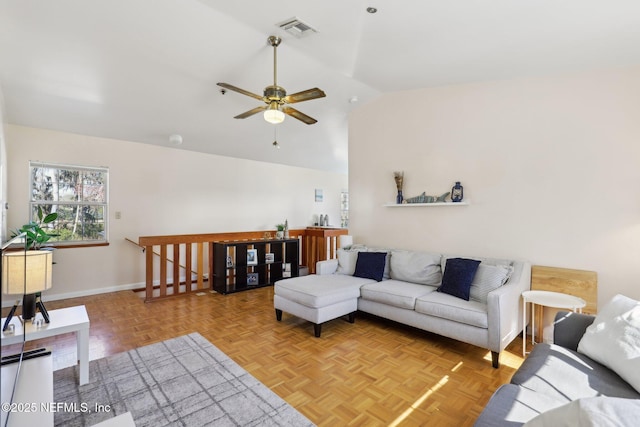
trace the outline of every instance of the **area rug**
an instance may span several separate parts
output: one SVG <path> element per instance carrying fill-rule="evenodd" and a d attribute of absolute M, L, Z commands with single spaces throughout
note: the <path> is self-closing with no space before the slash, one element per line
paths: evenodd
<path fill-rule="evenodd" d="M 53 418 L 56 426 L 89 426 L 130 411 L 137 427 L 151 426 L 314 426 L 310 421 L 199 334 L 194 333 L 90 362 L 90 384 L 78 386 L 78 365 L 54 372 L 54 398 L 57 410 Z"/>

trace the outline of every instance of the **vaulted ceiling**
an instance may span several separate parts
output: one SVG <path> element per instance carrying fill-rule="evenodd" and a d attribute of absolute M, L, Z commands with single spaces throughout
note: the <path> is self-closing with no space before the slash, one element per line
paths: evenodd
<path fill-rule="evenodd" d="M 457 0 L 346 0 L 242 0 L 0 0 L 0 83 L 8 123 L 173 147 L 169 135 L 182 135 L 182 149 L 339 172 L 347 171 L 348 112 L 388 92 L 491 80 L 507 79 L 640 64 L 640 1 L 634 0 Z M 265 122 L 260 114 L 241 120 L 232 117 L 259 105 L 259 101 L 231 91 L 223 95 L 216 83 L 223 81 L 258 94 L 273 81 L 272 49 L 266 42 L 270 34 L 284 39 L 278 50 L 278 83 L 292 93 L 314 87 L 322 88 L 328 96 L 294 105 L 297 109 L 319 120 L 311 126 L 290 117 L 277 126 Z M 318 31 L 298 38 L 276 25 L 295 16 Z M 367 7 L 377 7 L 377 13 L 367 13 Z M 281 149 L 271 147 L 275 137 Z"/>

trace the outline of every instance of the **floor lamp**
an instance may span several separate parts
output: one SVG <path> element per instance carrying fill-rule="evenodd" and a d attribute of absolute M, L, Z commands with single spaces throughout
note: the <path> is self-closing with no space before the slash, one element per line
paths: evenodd
<path fill-rule="evenodd" d="M 24 321 L 32 319 L 36 314 L 37 308 L 41 312 L 46 323 L 49 323 L 49 316 L 40 297 L 39 293 L 52 287 L 52 269 L 53 253 L 48 250 L 39 250 L 37 251 L 26 251 L 6 252 L 2 254 L 2 291 L 6 294 L 23 294 L 23 300 L 22 317 Z M 3 326 L 3 332 L 7 329 L 20 301 L 18 300 L 11 310 Z"/>

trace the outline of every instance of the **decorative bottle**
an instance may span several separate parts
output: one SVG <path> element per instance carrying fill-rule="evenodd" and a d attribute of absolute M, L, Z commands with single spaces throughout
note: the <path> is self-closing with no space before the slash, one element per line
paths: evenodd
<path fill-rule="evenodd" d="M 286 218 L 284 225 L 284 237 L 285 239 L 289 239 L 290 235 L 289 234 L 289 230 L 288 221 Z"/>
<path fill-rule="evenodd" d="M 460 182 L 455 182 L 455 184 L 452 188 L 451 193 L 451 198 L 452 202 L 461 202 L 463 199 L 463 187 Z"/>

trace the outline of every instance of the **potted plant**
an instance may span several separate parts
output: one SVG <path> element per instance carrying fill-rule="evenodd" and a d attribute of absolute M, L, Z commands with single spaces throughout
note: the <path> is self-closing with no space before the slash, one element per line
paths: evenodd
<path fill-rule="evenodd" d="M 285 224 L 276 224 L 276 238 L 281 239 L 284 237 Z"/>
<path fill-rule="evenodd" d="M 37 215 L 38 221 L 32 221 L 29 223 L 24 225 L 19 229 L 12 233 L 12 237 L 22 233 L 26 233 L 27 244 L 27 248 L 37 250 L 41 249 L 43 244 L 50 240 L 51 236 L 56 238 L 57 234 L 48 234 L 42 227 L 56 220 L 59 215 L 55 212 L 45 215 L 40 206 L 39 205 Z"/>
<path fill-rule="evenodd" d="M 57 219 L 58 214 L 54 212 L 45 215 L 40 206 L 38 206 L 37 217 L 38 221 L 32 221 L 24 225 L 19 229 L 12 232 L 12 238 L 24 233 L 26 241 L 26 249 L 36 251 L 42 250 L 50 252 L 54 248 L 43 248 L 43 245 L 53 237 L 57 237 L 57 234 L 49 234 L 42 228 Z M 23 295 L 23 302 L 22 317 L 26 320 L 34 318 L 36 314 L 36 307 L 38 307 L 46 323 L 50 322 L 48 314 L 41 299 L 41 291 L 31 292 Z M 40 283 L 42 291 L 51 287 L 51 280 L 49 275 L 49 279 Z M 14 313 L 17 306 L 17 302 L 11 310 L 3 327 L 3 331 L 8 324 L 9 320 Z M 47 254 L 46 258 L 51 262 L 51 255 Z M 26 269 L 26 258 L 23 262 Z M 27 292 L 26 286 L 23 291 Z"/>

